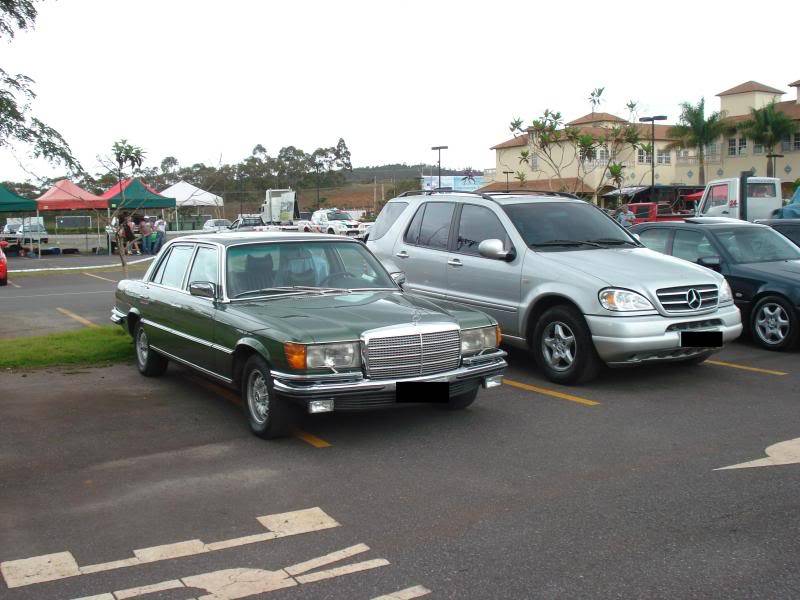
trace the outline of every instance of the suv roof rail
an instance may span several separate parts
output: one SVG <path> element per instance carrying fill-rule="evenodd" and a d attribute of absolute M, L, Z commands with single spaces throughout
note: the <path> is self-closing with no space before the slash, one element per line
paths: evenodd
<path fill-rule="evenodd" d="M 483 195 L 500 195 L 511 194 L 516 195 L 520 194 L 529 195 L 535 195 L 554 196 L 565 197 L 575 199 L 580 199 L 577 195 L 569 192 L 542 190 L 520 189 L 510 189 L 506 190 L 484 192 Z"/>
<path fill-rule="evenodd" d="M 397 197 L 403 197 L 421 195 L 432 195 L 435 193 L 445 193 L 464 194 L 468 194 L 480 196 L 484 196 L 483 193 L 474 191 L 454 190 L 451 188 L 436 188 L 431 190 L 410 190 L 402 193 Z"/>

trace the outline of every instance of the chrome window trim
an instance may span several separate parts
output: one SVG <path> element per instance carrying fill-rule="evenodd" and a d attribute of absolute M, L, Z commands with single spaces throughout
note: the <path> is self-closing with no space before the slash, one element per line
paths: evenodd
<path fill-rule="evenodd" d="M 141 319 L 141 324 L 151 326 L 166 332 L 199 344 L 204 345 L 218 351 L 228 354 L 233 354 L 234 350 L 201 338 L 196 337 L 163 325 L 148 319 Z"/>

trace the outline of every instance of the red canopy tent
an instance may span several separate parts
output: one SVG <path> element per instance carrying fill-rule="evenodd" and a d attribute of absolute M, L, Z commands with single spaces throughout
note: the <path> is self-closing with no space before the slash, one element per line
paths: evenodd
<path fill-rule="evenodd" d="M 81 188 L 69 180 L 65 179 L 57 182 L 46 192 L 36 200 L 40 211 L 77 210 L 93 210 L 106 209 L 108 206 L 108 201 Z"/>
<path fill-rule="evenodd" d="M 692 201 L 697 201 L 701 199 L 704 192 L 705 191 L 699 191 L 685 196 L 683 200 Z"/>

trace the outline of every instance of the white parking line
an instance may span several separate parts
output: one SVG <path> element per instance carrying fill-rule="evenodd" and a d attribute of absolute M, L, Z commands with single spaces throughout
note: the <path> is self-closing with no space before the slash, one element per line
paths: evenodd
<path fill-rule="evenodd" d="M 116 292 L 113 290 L 104 290 L 102 291 L 91 291 L 73 292 L 53 293 L 30 295 L 17 295 L 0 298 L 0 300 L 10 300 L 15 301 L 22 298 L 35 298 L 44 297 L 67 296 L 77 295 L 96 294 L 112 294 Z"/>
<path fill-rule="evenodd" d="M 742 463 L 715 469 L 720 470 L 738 469 L 758 467 L 774 466 L 800 463 L 800 438 L 796 438 L 774 444 L 765 449 L 766 457 Z"/>
<path fill-rule="evenodd" d="M 427 595 L 431 593 L 429 589 L 418 585 L 389 594 L 373 598 L 372 600 L 409 600 Z"/>

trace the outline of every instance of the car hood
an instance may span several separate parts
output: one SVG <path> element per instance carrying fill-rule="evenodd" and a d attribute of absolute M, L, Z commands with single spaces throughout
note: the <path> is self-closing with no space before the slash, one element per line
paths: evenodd
<path fill-rule="evenodd" d="M 761 278 L 768 277 L 772 279 L 779 279 L 795 285 L 800 285 L 800 260 L 787 260 L 785 261 L 774 261 L 757 263 L 739 264 L 734 266 L 732 270 L 734 275 L 746 276 L 750 275 L 756 278 Z"/>
<path fill-rule="evenodd" d="M 707 268 L 644 248 L 614 248 L 540 253 L 550 260 L 563 266 L 599 280 L 609 286 L 618 287 L 654 294 L 657 289 L 678 286 L 710 283 L 721 284 L 722 276 Z"/>
<path fill-rule="evenodd" d="M 456 324 L 463 328 L 489 325 L 493 322 L 482 313 L 442 301 L 433 301 L 411 294 L 399 291 L 382 290 L 341 294 L 294 296 L 278 299 L 266 299 L 235 303 L 229 306 L 228 311 L 236 312 L 251 324 L 252 331 L 275 329 L 285 332 L 292 340 L 305 343 L 334 341 L 357 340 L 364 331 L 395 325 L 442 323 Z"/>

